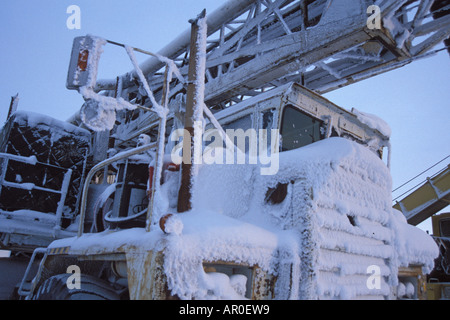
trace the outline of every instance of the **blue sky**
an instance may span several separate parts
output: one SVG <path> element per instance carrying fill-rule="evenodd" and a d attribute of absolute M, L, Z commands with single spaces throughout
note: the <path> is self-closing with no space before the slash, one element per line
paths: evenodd
<path fill-rule="evenodd" d="M 0 123 L 5 122 L 11 96 L 20 93 L 19 110 L 29 110 L 49 115 L 65 121 L 82 106 L 83 100 L 77 92 L 66 90 L 65 84 L 73 37 L 91 34 L 151 51 L 158 51 L 189 27 L 188 19 L 195 17 L 204 7 L 210 13 L 223 4 L 224 0 L 83 0 L 1 0 L 0 5 L 0 65 L 2 72 L 0 78 Z M 450 112 L 450 56 L 444 51 L 430 58 L 415 62 L 398 70 L 360 82 L 325 95 L 330 100 L 347 109 L 354 108 L 380 116 L 392 127 L 392 174 L 394 187 L 401 184 L 446 156 L 450 154 L 449 134 Z M 120 59 L 115 59 L 118 49 L 107 47 L 100 66 L 100 78 L 112 78 L 133 68 L 124 52 Z M 69 30 L 65 24 L 69 16 L 66 12 L 68 6 L 75 4 L 81 8 L 81 30 Z M 435 168 L 428 175 L 445 166 L 447 162 Z M 427 223 L 424 228 L 432 231 Z"/>

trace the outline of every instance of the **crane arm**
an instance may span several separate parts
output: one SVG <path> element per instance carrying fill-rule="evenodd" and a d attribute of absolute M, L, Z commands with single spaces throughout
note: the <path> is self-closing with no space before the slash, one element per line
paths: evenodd
<path fill-rule="evenodd" d="M 322 94 L 403 66 L 423 57 L 434 53 L 437 45 L 450 37 L 450 4 L 447 0 L 237 0 L 231 0 L 214 12 L 208 15 L 207 63 L 205 85 L 205 104 L 213 110 L 220 110 L 269 89 L 290 82 L 297 82 L 310 89 Z M 187 75 L 189 64 L 189 38 L 187 30 L 158 53 L 175 61 L 182 74 Z M 155 58 L 150 58 L 140 66 L 157 98 L 162 93 L 163 81 L 162 62 Z M 138 93 L 137 76 L 132 71 L 121 76 L 121 90 L 118 94 L 125 99 Z M 98 80 L 96 90 L 116 90 L 119 80 Z M 171 97 L 184 90 L 182 83 L 172 82 Z M 147 113 L 139 121 L 147 124 L 151 123 L 151 116 Z"/>

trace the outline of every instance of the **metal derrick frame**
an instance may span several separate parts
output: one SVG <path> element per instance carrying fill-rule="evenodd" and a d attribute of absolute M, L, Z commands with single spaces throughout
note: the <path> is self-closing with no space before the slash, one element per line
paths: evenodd
<path fill-rule="evenodd" d="M 450 35 L 450 14 L 433 20 L 430 11 L 433 0 L 369 0 L 344 2 L 335 0 L 231 0 L 218 10 L 208 16 L 208 32 L 207 65 L 205 77 L 205 104 L 215 112 L 272 88 L 291 82 L 297 82 L 310 89 L 322 94 L 403 66 L 413 61 L 435 53 L 431 50 Z M 158 53 L 175 61 L 183 76 L 187 76 L 189 64 L 189 37 L 184 33 Z M 161 70 L 162 64 L 151 58 L 142 64 L 142 68 L 156 96 L 161 95 L 164 76 Z M 368 13 L 367 8 L 372 4 L 379 5 L 381 14 L 380 19 L 394 24 L 395 28 L 368 29 L 367 25 Z M 137 76 L 131 72 L 121 76 L 124 99 L 128 93 L 138 93 L 138 88 L 131 79 Z M 117 80 L 99 80 L 97 90 L 113 90 Z M 174 80 L 170 88 L 170 98 L 185 90 L 184 85 Z M 150 113 L 142 113 L 137 121 L 148 126 L 156 120 Z"/>

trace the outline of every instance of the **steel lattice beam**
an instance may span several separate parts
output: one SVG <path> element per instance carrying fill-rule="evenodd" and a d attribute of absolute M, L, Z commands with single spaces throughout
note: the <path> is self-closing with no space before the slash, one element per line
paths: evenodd
<path fill-rule="evenodd" d="M 208 48 L 205 99 L 208 106 L 216 110 L 224 108 L 249 96 L 253 96 L 267 89 L 294 81 L 320 93 L 324 93 L 402 66 L 431 53 L 436 46 L 450 36 L 450 18 L 448 0 L 438 0 L 438 14 L 431 12 L 433 0 L 291 0 L 231 0 L 221 8 L 208 16 Z M 175 60 L 182 73 L 187 76 L 189 56 L 189 36 L 183 34 L 158 53 Z M 148 59 L 142 67 L 156 95 L 161 91 L 163 78 L 159 71 L 163 65 L 156 59 Z M 129 79 L 134 76 L 132 72 L 122 76 L 123 91 L 119 93 L 124 99 L 139 96 L 137 84 Z M 369 16 L 368 7 L 376 4 L 380 9 L 381 28 L 370 29 L 367 24 Z M 97 90 L 115 90 L 116 79 L 108 81 L 99 81 Z M 136 128 L 153 122 L 151 113 L 145 113 L 138 118 Z M 183 85 L 173 82 L 171 89 L 171 96 L 183 91 Z"/>

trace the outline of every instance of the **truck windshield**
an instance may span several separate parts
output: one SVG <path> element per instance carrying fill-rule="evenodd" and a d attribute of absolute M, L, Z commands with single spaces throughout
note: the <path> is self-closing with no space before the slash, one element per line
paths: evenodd
<path fill-rule="evenodd" d="M 324 130 L 322 121 L 314 118 L 302 112 L 293 106 L 289 105 L 285 107 L 283 114 L 281 128 L 282 141 L 281 146 L 282 151 L 286 151 L 291 150 L 305 146 L 320 140 L 324 139 Z"/>

